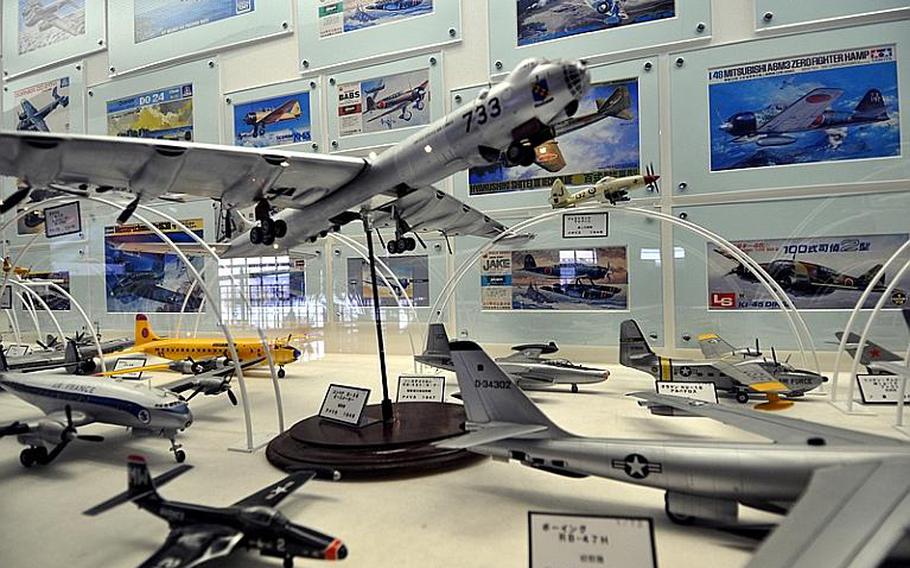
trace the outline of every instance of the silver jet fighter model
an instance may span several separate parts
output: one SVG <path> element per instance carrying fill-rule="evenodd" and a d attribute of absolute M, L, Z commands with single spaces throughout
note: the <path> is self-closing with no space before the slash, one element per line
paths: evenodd
<path fill-rule="evenodd" d="M 538 390 L 560 385 L 569 384 L 573 393 L 579 392 L 578 384 L 593 384 L 605 381 L 610 376 L 608 370 L 584 366 L 570 362 L 566 359 L 551 359 L 540 356 L 557 352 L 559 347 L 553 342 L 545 344 L 528 344 L 511 347 L 516 353 L 496 360 L 497 364 L 523 389 Z M 428 334 L 426 347 L 423 353 L 414 357 L 417 362 L 448 371 L 455 371 L 449 348 L 449 341 L 443 324 L 437 323 L 428 325 Z"/>
<path fill-rule="evenodd" d="M 555 126 L 574 116 L 591 80 L 585 65 L 576 61 L 529 59 L 518 65 L 503 81 L 482 91 L 474 100 L 420 130 L 373 159 L 322 155 L 267 148 L 263 149 L 157 140 L 0 131 L 0 175 L 16 176 L 28 181 L 0 205 L 0 212 L 8 211 L 28 196 L 32 186 L 52 186 L 74 192 L 117 189 L 131 191 L 136 197 L 125 207 L 117 221 L 126 222 L 141 201 L 169 194 L 180 193 L 218 199 L 229 209 L 255 205 L 256 226 L 234 239 L 225 256 L 254 256 L 263 252 L 256 244 L 274 245 L 277 238 L 285 248 L 323 236 L 370 210 L 385 206 L 395 220 L 395 239 L 388 247 L 400 253 L 414 248 L 408 217 L 432 208 L 437 223 L 422 225 L 421 231 L 437 230 L 447 236 L 466 235 L 487 236 L 500 234 L 507 228 L 430 185 L 466 168 L 504 161 L 508 166 L 527 165 L 543 160 L 539 147 L 547 146 L 547 163 L 557 150 Z M 443 200 L 452 214 L 454 225 L 437 208 Z M 417 192 L 422 196 L 395 207 L 393 203 Z M 284 210 L 273 217 L 273 208 Z"/>
<path fill-rule="evenodd" d="M 463 448 L 504 460 L 514 460 L 533 468 L 574 478 L 597 476 L 665 490 L 666 513 L 675 522 L 702 520 L 718 523 L 735 523 L 739 504 L 788 515 L 757 551 L 748 566 L 765 568 L 876 567 L 901 540 L 910 524 L 910 444 L 889 438 L 741 409 L 651 393 L 634 393 L 647 401 L 714 419 L 773 440 L 773 444 L 670 440 L 646 440 L 579 437 L 566 432 L 553 423 L 476 343 L 459 340 L 449 345 L 467 416 L 466 435 L 437 442 L 440 447 Z"/>
<path fill-rule="evenodd" d="M 686 360 L 661 357 L 652 351 L 640 328 L 634 320 L 624 320 L 620 328 L 620 364 L 651 374 L 656 379 L 662 381 L 690 381 L 713 382 L 718 390 L 732 394 L 739 403 L 748 403 L 751 394 L 765 395 L 769 401 L 756 406 L 764 410 L 776 410 L 790 407 L 793 402 L 781 400 L 780 396 L 797 397 L 827 381 L 826 377 L 810 371 L 795 369 L 786 362 L 779 362 L 772 348 L 772 360 L 762 359 L 760 350 L 736 349 L 713 332 L 698 336 L 699 346 L 706 359 L 702 360 Z"/>
<path fill-rule="evenodd" d="M 22 466 L 29 467 L 35 464 L 45 465 L 53 461 L 68 444 L 75 439 L 90 441 L 102 441 L 103 437 L 78 435 L 76 428 L 96 422 L 129 427 L 134 433 L 168 437 L 177 462 L 184 462 L 186 454 L 175 440 L 177 432 L 191 426 L 193 418 L 185 400 L 173 392 L 149 387 L 144 384 L 69 375 L 35 373 L 25 374 L 7 372 L 0 375 L 0 386 L 17 397 L 41 409 L 46 415 L 30 422 L 15 422 L 0 428 L 0 436 L 16 435 L 20 443 L 28 446 L 19 454 Z"/>

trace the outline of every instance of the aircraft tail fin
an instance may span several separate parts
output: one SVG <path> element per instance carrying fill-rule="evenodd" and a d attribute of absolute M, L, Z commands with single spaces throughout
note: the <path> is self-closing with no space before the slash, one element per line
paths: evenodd
<path fill-rule="evenodd" d="M 567 193 L 565 184 L 558 177 L 551 187 L 550 198 L 550 202 L 553 207 L 558 207 L 565 202 Z"/>
<path fill-rule="evenodd" d="M 616 88 L 612 94 L 606 99 L 599 99 L 596 101 L 598 113 L 601 113 L 624 120 L 632 120 L 634 117 L 632 110 L 631 96 L 630 92 L 626 86 L 621 86 Z"/>
<path fill-rule="evenodd" d="M 450 343 L 451 354 L 469 425 L 482 428 L 500 428 L 507 425 L 521 426 L 525 428 L 512 429 L 507 437 L 526 436 L 541 437 L 556 437 L 564 434 L 528 397 L 512 380 L 482 349 L 478 344 L 470 341 L 455 341 Z M 533 429 L 526 428 L 533 425 Z"/>
<path fill-rule="evenodd" d="M 375 110 L 376 107 L 374 97 L 370 96 L 366 97 L 366 111 L 369 112 Z"/>
<path fill-rule="evenodd" d="M 136 455 L 130 455 L 127 462 L 128 484 L 127 490 L 83 512 L 84 515 L 94 516 L 104 512 L 124 503 L 132 501 L 141 507 L 149 503 L 159 503 L 163 500 L 157 492 L 156 486 L 161 486 L 193 468 L 191 465 L 182 464 L 152 479 L 144 457 Z"/>
<path fill-rule="evenodd" d="M 867 341 L 860 359 L 860 364 L 867 366 L 873 362 L 886 362 L 903 361 L 903 357 L 871 341 Z M 857 354 L 857 348 L 860 340 L 860 336 L 854 333 L 850 333 L 845 344 L 845 349 L 852 357 L 856 358 Z M 844 332 L 836 332 L 835 335 L 838 340 L 842 339 Z"/>
<path fill-rule="evenodd" d="M 625 366 L 650 372 L 651 367 L 655 366 L 659 360 L 657 356 L 651 349 L 643 333 L 635 320 L 628 319 L 622 322 L 620 329 L 620 363 Z"/>
<path fill-rule="evenodd" d="M 877 89 L 870 89 L 856 107 L 854 113 L 855 118 L 870 120 L 887 120 L 888 116 L 882 93 Z"/>
<path fill-rule="evenodd" d="M 523 267 L 526 269 L 536 268 L 537 266 L 534 256 L 531 254 L 525 254 L 523 261 Z"/>
<path fill-rule="evenodd" d="M 450 356 L 449 340 L 443 323 L 433 323 L 428 326 L 428 332 L 426 345 L 424 353 L 435 355 Z"/>
<path fill-rule="evenodd" d="M 135 321 L 135 346 L 138 347 L 147 343 L 160 339 L 153 331 L 149 322 L 147 314 L 137 314 Z"/>
<path fill-rule="evenodd" d="M 877 264 L 864 273 L 859 277 L 860 282 L 865 286 L 869 284 L 878 272 L 878 271 L 882 269 L 883 264 Z M 884 286 L 886 280 L 886 276 L 884 273 L 881 278 L 881 282 Z"/>
<path fill-rule="evenodd" d="M 80 369 L 80 359 L 81 359 L 78 347 L 75 341 L 71 339 L 67 339 L 64 352 L 65 371 L 69 374 L 77 374 Z"/>

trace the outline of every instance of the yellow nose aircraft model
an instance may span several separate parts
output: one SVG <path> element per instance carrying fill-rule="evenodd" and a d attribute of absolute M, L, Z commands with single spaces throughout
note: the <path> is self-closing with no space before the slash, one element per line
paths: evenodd
<path fill-rule="evenodd" d="M 137 314 L 135 322 L 135 345 L 122 353 L 142 353 L 190 365 L 191 372 L 196 373 L 196 368 L 203 370 L 220 359 L 229 362 L 228 343 L 224 338 L 174 338 L 160 337 L 153 332 L 146 314 Z M 282 379 L 286 374 L 284 366 L 298 360 L 301 355 L 300 350 L 290 345 L 289 335 L 286 340 L 276 340 L 269 345 L 274 363 L 278 368 L 277 376 Z M 264 362 L 266 356 L 262 342 L 257 338 L 236 338 L 234 345 L 241 364 L 258 359 Z M 141 370 L 180 370 L 181 366 L 165 365 L 142 366 Z M 130 369 L 135 372 L 140 369 Z"/>

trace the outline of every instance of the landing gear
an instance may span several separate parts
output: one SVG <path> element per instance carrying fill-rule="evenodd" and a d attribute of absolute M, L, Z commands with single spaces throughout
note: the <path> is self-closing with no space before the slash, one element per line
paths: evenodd
<path fill-rule="evenodd" d="M 48 452 L 46 448 L 42 446 L 36 446 L 23 449 L 20 454 L 20 462 L 24 467 L 29 468 L 33 465 L 45 465 L 49 462 L 48 457 Z"/>
<path fill-rule="evenodd" d="M 669 497 L 665 492 L 665 512 L 667 516 L 673 523 L 681 525 L 692 525 L 696 520 L 695 516 L 689 515 L 679 514 L 672 511 L 669 504 Z"/>
<path fill-rule="evenodd" d="M 285 378 L 286 374 L 284 367 L 279 367 L 278 371 L 277 372 L 277 377 L 280 378 Z"/>
<path fill-rule="evenodd" d="M 178 444 L 174 438 L 171 438 L 171 449 L 174 453 L 175 460 L 179 463 L 183 463 L 186 459 L 186 455 L 185 451 L 181 449 L 182 445 Z"/>
<path fill-rule="evenodd" d="M 261 199 L 257 204 L 255 208 L 255 216 L 260 225 L 252 228 L 250 232 L 250 241 L 254 244 L 272 245 L 276 240 L 286 236 L 288 227 L 286 222 L 282 219 L 273 219 L 271 215 L 271 207 L 267 199 Z"/>
<path fill-rule="evenodd" d="M 294 560 L 295 559 L 291 556 L 285 556 L 283 560 L 283 568 L 293 568 Z"/>
<path fill-rule="evenodd" d="M 387 243 L 386 248 L 390 254 L 398 254 L 416 250 L 416 246 L 417 244 L 415 239 L 411 237 L 404 237 L 391 240 Z"/>
<path fill-rule="evenodd" d="M 578 385 L 576 384 L 572 384 L 571 388 L 571 392 L 574 393 L 578 393 L 579 391 Z"/>
<path fill-rule="evenodd" d="M 521 165 L 526 167 L 532 165 L 535 160 L 535 152 L 534 147 L 517 142 L 512 142 L 508 147 L 505 154 L 507 162 L 511 165 Z"/>
<path fill-rule="evenodd" d="M 749 402 L 749 394 L 743 391 L 739 391 L 735 393 L 735 397 L 736 401 L 742 404 L 745 404 Z"/>

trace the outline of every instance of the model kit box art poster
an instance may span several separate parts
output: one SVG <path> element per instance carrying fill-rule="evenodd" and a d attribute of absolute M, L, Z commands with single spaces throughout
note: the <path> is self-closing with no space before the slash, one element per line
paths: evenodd
<path fill-rule="evenodd" d="M 583 249 L 564 249 L 492 251 L 481 257 L 481 296 L 482 310 L 628 310 L 628 291 L 627 246 L 612 246 Z"/>
<path fill-rule="evenodd" d="M 85 0 L 18 0 L 19 10 L 18 35 L 18 51 L 20 55 L 24 54 L 85 34 Z M 5 0 L 12 2 L 17 0 Z"/>
<path fill-rule="evenodd" d="M 70 294 L 70 271 L 39 272 L 30 271 L 22 276 L 23 279 L 33 281 L 28 287 L 38 295 L 51 311 L 68 311 L 71 307 L 69 298 L 60 292 L 57 287 Z M 39 313 L 45 308 L 31 295 L 19 290 L 25 301 Z"/>
<path fill-rule="evenodd" d="M 106 304 L 108 312 L 179 312 L 184 305 L 187 312 L 199 311 L 204 295 L 200 286 L 193 286 L 193 276 L 170 246 L 164 242 L 144 224 L 127 224 L 104 227 Z M 161 222 L 154 225 L 175 243 L 196 243 L 193 239 L 170 222 Z M 197 235 L 203 238 L 203 219 L 190 219 L 180 221 Z M 187 254 L 188 259 L 198 272 L 203 273 L 205 257 Z M 188 293 L 190 298 L 184 302 Z"/>
<path fill-rule="evenodd" d="M 899 156 L 901 151 L 896 47 L 891 45 L 804 55 L 742 64 L 708 70 L 711 152 L 710 163 L 712 171 L 738 170 L 750 168 Z"/>
<path fill-rule="evenodd" d="M 517 43 L 519 47 L 581 34 L 671 18 L 676 15 L 676 0 L 515 0 L 517 4 Z"/>
<path fill-rule="evenodd" d="M 187 83 L 106 102 L 108 135 L 188 141 L 193 141 L 193 84 Z"/>
<path fill-rule="evenodd" d="M 639 88 L 637 79 L 594 84 L 585 95 L 575 115 L 554 125 L 554 132 L 567 166 L 555 175 L 537 165 L 507 167 L 503 161 L 469 170 L 469 194 L 473 196 L 537 189 L 549 188 L 558 179 L 569 186 L 592 184 L 605 176 L 619 177 L 638 174 L 640 170 Z"/>
<path fill-rule="evenodd" d="M 371 79 L 342 84 L 337 87 L 337 112 L 339 120 L 339 136 L 349 136 L 424 125 L 430 122 L 430 110 L 429 105 L 430 91 L 429 72 L 426 68 Z"/>
<path fill-rule="evenodd" d="M 432 13 L 435 0 L 320 0 L 318 7 L 319 34 L 321 38 L 333 37 L 358 30 L 385 24 L 397 22 Z"/>
<path fill-rule="evenodd" d="M 234 144 L 239 146 L 256 147 L 264 147 L 303 143 L 312 140 L 311 122 L 310 95 L 308 91 L 237 104 L 233 106 L 234 124 Z"/>
<path fill-rule="evenodd" d="M 18 113 L 17 130 L 26 131 L 66 133 L 70 131 L 70 79 L 67 75 L 53 80 L 40 82 L 14 91 L 13 96 Z"/>
<path fill-rule="evenodd" d="M 732 243 L 754 260 L 777 282 L 799 309 L 852 309 L 874 276 L 897 249 L 907 241 L 908 234 L 819 237 L 788 239 L 764 239 L 733 241 Z M 709 243 L 707 247 L 708 291 L 708 309 L 742 310 L 778 309 L 778 304 L 750 271 L 733 258 Z M 899 281 L 884 304 L 886 308 L 904 307 L 910 287 L 910 275 Z M 864 307 L 871 310 L 891 282 L 891 274 L 887 274 L 876 284 Z"/>
<path fill-rule="evenodd" d="M 254 12 L 256 0 L 133 0 L 134 12 L 134 40 L 136 44 L 167 35 L 218 21 Z"/>
<path fill-rule="evenodd" d="M 429 261 L 426 255 L 388 257 L 383 259 L 397 277 L 397 281 L 389 277 L 388 283 L 377 274 L 377 283 L 381 307 L 396 307 L 400 304 L 405 305 L 405 293 L 414 307 L 426 307 L 430 306 L 429 281 Z M 348 288 L 349 301 L 356 306 L 372 306 L 372 290 L 369 263 L 361 258 L 349 258 L 347 262 Z"/>

